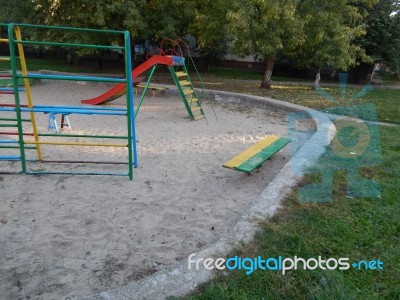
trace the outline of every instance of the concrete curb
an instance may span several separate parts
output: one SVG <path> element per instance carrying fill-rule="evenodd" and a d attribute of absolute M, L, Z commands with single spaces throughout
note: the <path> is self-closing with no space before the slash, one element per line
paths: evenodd
<path fill-rule="evenodd" d="M 308 114 L 314 121 L 316 125 L 316 131 L 291 159 L 296 161 L 296 175 L 292 171 L 291 162 L 289 161 L 261 194 L 242 215 L 236 225 L 223 237 L 217 242 L 193 256 L 192 260 L 223 257 L 242 243 L 249 243 L 260 230 L 258 221 L 273 216 L 281 205 L 282 201 L 300 181 L 307 168 L 314 164 L 325 151 L 325 147 L 329 145 L 335 134 L 335 128 L 332 122 L 323 113 L 293 104 L 268 98 L 226 92 L 206 90 L 207 94 L 216 101 L 234 103 L 268 109 L 280 109 L 292 112 L 303 112 Z M 198 270 L 188 268 L 187 258 L 173 267 L 160 271 L 141 280 L 131 283 L 120 288 L 85 297 L 78 299 L 85 300 L 149 299 L 164 299 L 168 297 L 176 297 L 185 295 L 192 292 L 201 285 L 211 280 L 215 273 L 202 267 Z M 177 93 L 171 87 L 166 93 Z"/>

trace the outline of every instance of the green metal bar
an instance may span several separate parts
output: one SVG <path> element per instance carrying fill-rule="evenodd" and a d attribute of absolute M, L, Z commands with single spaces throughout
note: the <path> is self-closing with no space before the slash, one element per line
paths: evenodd
<path fill-rule="evenodd" d="M 187 111 L 191 119 L 194 120 L 194 117 L 190 107 L 187 101 L 186 97 L 184 93 L 181 85 L 174 69 L 172 66 L 169 66 L 168 68 L 178 89 L 181 99 L 184 104 Z"/>
<path fill-rule="evenodd" d="M 26 165 L 26 161 L 24 143 L 24 138 L 22 124 L 22 119 L 20 107 L 20 100 L 18 84 L 17 63 L 16 58 L 14 38 L 14 24 L 10 23 L 8 27 L 9 48 L 10 54 L 13 84 L 15 101 L 15 106 L 17 119 L 18 129 L 18 134 L 20 143 L 19 144 L 21 164 L 21 170 L 22 174 L 26 174 L 27 170 Z"/>
<path fill-rule="evenodd" d="M 202 89 L 201 92 L 201 98 L 203 99 L 204 96 L 205 100 L 209 100 L 205 91 L 206 90 L 205 85 L 202 79 L 194 61 L 192 56 L 191 55 L 189 51 L 188 54 L 189 57 L 187 65 L 189 66 L 189 62 L 191 62 L 193 67 L 196 73 L 198 79 L 200 80 Z M 214 115 L 217 121 L 218 121 L 218 117 L 213 106 L 212 101 L 208 101 L 209 105 L 210 105 Z M 189 75 L 189 72 L 187 72 L 188 73 Z M 188 71 L 188 67 L 187 70 Z M 208 124 L 208 121 L 207 122 Z"/>
<path fill-rule="evenodd" d="M 120 83 L 125 82 L 125 79 L 115 78 L 98 77 L 90 76 L 84 76 L 62 75 L 58 75 L 38 74 L 28 74 L 27 76 L 19 75 L 16 76 L 19 78 L 23 78 L 42 79 L 63 80 L 87 81 L 98 82 L 109 82 Z"/>
<path fill-rule="evenodd" d="M 198 100 L 194 101 L 197 102 L 198 107 L 200 107 L 200 112 L 204 117 L 205 115 L 205 114 L 202 107 L 202 103 L 200 99 L 198 97 L 193 87 L 192 86 L 192 91 L 193 91 L 192 95 Z M 187 74 L 187 77 L 188 81 L 192 82 L 190 78 L 188 70 L 184 64 L 182 67 L 183 71 Z M 192 102 L 191 100 L 190 107 L 192 107 L 193 100 Z M 206 121 L 208 124 L 207 118 Z"/>
<path fill-rule="evenodd" d="M 23 24 L 17 25 L 13 24 L 1 25 L 7 26 L 9 39 L 11 70 L 12 69 L 11 75 L 13 82 L 13 88 L 15 95 L 15 112 L 18 118 L 3 118 L 3 121 L 17 121 L 15 127 L 18 127 L 18 133 L 20 144 L 19 146 L 3 146 L 10 148 L 20 149 L 22 174 L 36 173 L 38 172 L 28 172 L 25 150 L 30 149 L 36 149 L 36 146 L 25 146 L 23 133 L 22 122 L 32 121 L 27 119 L 22 119 L 20 96 L 17 89 L 18 78 L 35 78 L 67 80 L 82 80 L 100 82 L 122 82 L 126 84 L 127 90 L 127 118 L 128 132 L 127 136 L 111 136 L 89 135 L 67 134 L 39 134 L 39 136 L 56 137 L 61 137 L 66 138 L 70 137 L 120 139 L 128 139 L 129 155 L 128 167 L 129 165 L 129 172 L 123 175 L 128 175 L 131 180 L 133 179 L 133 167 L 137 165 L 136 135 L 134 118 L 135 114 L 132 80 L 132 68 L 130 35 L 128 31 L 100 30 L 81 28 L 63 27 L 39 25 Z M 20 53 L 23 45 L 41 45 L 88 48 L 103 49 L 119 49 L 125 51 L 125 71 L 126 75 L 125 79 L 107 78 L 100 78 L 84 76 L 66 76 L 44 75 L 36 75 L 30 74 L 18 75 L 17 70 L 17 58 L 15 48 L 18 44 Z M 69 30 L 77 32 L 87 32 L 117 34 L 124 34 L 124 47 L 109 45 L 100 45 L 76 43 L 67 43 L 43 41 L 33 41 L 23 40 L 19 34 L 19 27 L 43 29 L 48 30 Z M 61 174 L 79 174 L 75 172 L 58 172 Z M 43 174 L 49 174 L 53 172 L 43 172 Z M 9 126 L 12 124 L 3 124 L 3 126 Z M 90 171 L 85 174 L 95 174 Z M 105 175 L 111 173 L 101 173 Z M 117 174 L 122 175 L 122 173 Z"/>
<path fill-rule="evenodd" d="M 129 163 L 128 168 L 128 175 L 130 180 L 134 179 L 133 178 L 133 165 L 137 166 L 137 160 L 136 137 L 135 127 L 134 110 L 134 104 L 132 71 L 132 67 L 130 41 L 130 35 L 128 31 L 125 31 L 124 37 L 125 47 L 125 67 L 126 81 L 126 85 L 127 93 L 126 91 L 127 111 L 128 139 L 128 159 Z"/>
<path fill-rule="evenodd" d="M 147 91 L 151 81 L 153 75 L 157 67 L 157 65 L 154 65 L 151 71 L 148 79 L 145 86 L 143 91 L 138 105 L 136 109 L 135 116 L 134 115 L 135 119 L 139 111 L 141 106 L 144 99 L 144 97 Z"/>
<path fill-rule="evenodd" d="M 194 89 L 195 88 L 192 88 L 193 94 L 192 92 L 193 97 L 197 99 L 197 101 L 195 101 L 200 108 L 200 111 L 203 116 L 204 114 L 204 112 L 201 106 L 201 101 L 198 97 Z M 186 76 L 188 81 L 192 82 L 190 78 L 188 70 L 184 64 L 182 67 L 183 71 L 187 74 Z M 194 101 L 191 101 L 190 106 L 191 107 L 193 102 Z"/>
<path fill-rule="evenodd" d="M 0 118 L 0 121 L 18 121 L 18 119 L 14 118 Z M 31 122 L 31 120 L 29 119 L 21 119 L 22 122 Z"/>
<path fill-rule="evenodd" d="M 60 30 L 64 30 L 77 31 L 84 32 L 103 33 L 118 34 L 122 34 L 126 33 L 124 31 L 112 30 L 97 29 L 79 28 L 72 27 L 54 26 L 41 25 L 29 24 L 21 24 L 19 23 L 14 25 L 27 28 L 34 28 L 43 29 L 50 30 L 48 29 Z M 9 24 L 0 24 L 2 26 L 6 26 Z"/>
<path fill-rule="evenodd" d="M 16 40 L 15 42 L 16 44 L 31 45 L 38 45 L 55 46 L 72 47 L 102 49 L 123 50 L 124 48 L 120 46 L 108 46 L 104 45 L 88 44 L 65 43 L 61 42 L 53 42 L 31 41 L 21 40 L 23 41 Z"/>
<path fill-rule="evenodd" d="M 188 70 L 184 64 L 182 67 L 183 72 L 185 72 L 187 74 L 186 77 L 188 81 L 192 82 L 190 78 Z M 198 99 L 197 95 L 196 94 L 194 89 L 192 87 L 192 94 L 194 97 L 194 98 Z M 201 108 L 201 103 L 200 98 L 197 102 L 197 103 Z"/>
<path fill-rule="evenodd" d="M 125 136 L 108 136 L 92 135 L 88 135 L 70 134 L 39 134 L 39 136 L 48 137 L 74 137 L 91 138 L 95 138 L 120 139 L 126 139 L 129 137 Z"/>
<path fill-rule="evenodd" d="M 17 124 L 0 124 L 0 127 L 5 127 L 9 128 L 14 127 L 19 127 L 19 125 Z"/>
<path fill-rule="evenodd" d="M 18 149 L 21 147 L 19 146 L 0 146 L 0 148 L 16 149 Z M 36 149 L 36 147 L 34 146 L 26 146 L 25 149 Z"/>

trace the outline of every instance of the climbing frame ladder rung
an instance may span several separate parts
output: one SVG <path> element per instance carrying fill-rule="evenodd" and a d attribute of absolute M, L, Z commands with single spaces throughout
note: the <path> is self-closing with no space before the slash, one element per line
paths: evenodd
<path fill-rule="evenodd" d="M 171 67 L 169 68 L 182 100 L 189 115 L 192 120 L 196 120 L 205 119 L 204 111 L 201 107 L 201 103 L 197 97 L 191 81 L 190 79 L 185 65 L 182 65 L 182 71 L 178 71 Z"/>
<path fill-rule="evenodd" d="M 196 107 L 195 107 L 191 109 L 193 113 L 194 112 L 201 110 L 201 108 L 202 107 L 198 106 Z"/>
<path fill-rule="evenodd" d="M 189 95 L 193 94 L 193 90 L 191 89 L 183 89 L 183 92 L 186 96 Z"/>
<path fill-rule="evenodd" d="M 205 116 L 203 115 L 196 115 L 198 116 L 194 116 L 194 120 L 197 121 L 205 118 Z"/>
<path fill-rule="evenodd" d="M 183 81 L 179 81 L 180 85 L 183 86 L 191 86 L 191 82 L 190 82 L 186 80 L 181 80 Z"/>
<path fill-rule="evenodd" d="M 177 77 L 184 77 L 188 76 L 188 73 L 187 73 L 183 71 L 180 71 L 176 72 Z"/>

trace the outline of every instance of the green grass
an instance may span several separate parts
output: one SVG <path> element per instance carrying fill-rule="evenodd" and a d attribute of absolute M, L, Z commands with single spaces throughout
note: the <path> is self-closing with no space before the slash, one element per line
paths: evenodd
<path fill-rule="evenodd" d="M 283 208 L 272 219 L 264 221 L 262 232 L 255 241 L 232 254 L 244 257 L 279 257 L 277 256 L 311 258 L 320 255 L 324 258 L 333 257 L 348 257 L 352 261 L 378 259 L 384 262 L 384 270 L 380 271 L 351 269 L 342 271 L 306 270 L 289 271 L 285 276 L 275 271 L 256 271 L 249 276 L 243 271 L 233 271 L 227 276 L 219 276 L 211 283 L 201 288 L 201 293 L 185 298 L 193 300 L 218 299 L 400 299 L 400 268 L 400 192 L 398 188 L 400 184 L 400 144 L 398 127 L 380 127 L 380 141 L 382 149 L 382 162 L 378 166 L 363 168 L 362 174 L 379 182 L 382 193 L 381 198 L 346 198 L 347 182 L 345 171 L 335 171 L 333 178 L 333 201 L 325 203 L 311 203 L 298 201 L 302 186 L 319 182 L 321 178 L 317 174 L 327 169 L 332 162 L 326 155 L 321 158 L 315 173 L 307 176 L 302 184 L 285 200 Z"/>
<path fill-rule="evenodd" d="M 297 187 L 284 203 L 284 207 L 274 217 L 263 224 L 263 230 L 253 243 L 244 246 L 231 254 L 243 257 L 276 257 L 280 255 L 284 257 L 291 257 L 295 256 L 307 258 L 319 256 L 325 257 L 349 257 L 351 261 L 378 259 L 384 262 L 385 269 L 381 271 L 364 270 L 330 271 L 317 270 L 313 271 L 297 270 L 284 275 L 274 271 L 257 271 L 248 276 L 244 271 L 236 271 L 227 276 L 219 275 L 215 280 L 201 288 L 201 293 L 186 298 L 191 300 L 210 299 L 400 299 L 400 268 L 400 189 L 400 152 L 399 127 L 386 127 L 380 126 L 380 146 L 382 150 L 382 162 L 376 166 L 362 168 L 361 173 L 363 177 L 373 179 L 379 183 L 382 194 L 380 198 L 359 198 L 347 195 L 347 172 L 339 169 L 333 173 L 333 201 L 325 203 L 310 203 L 300 201 L 300 194 L 304 186 L 321 182 L 323 171 L 331 169 L 335 164 L 327 153 L 322 157 L 312 173 L 305 178 L 301 186 Z M 374 89 L 356 100 L 351 98 L 359 93 L 361 88 L 347 88 L 346 95 L 342 95 L 340 88 L 325 88 L 335 101 L 331 102 L 307 86 L 275 85 L 272 90 L 259 89 L 257 82 L 205 76 L 205 86 L 209 88 L 270 97 L 313 108 L 324 110 L 354 105 L 373 104 L 376 108 L 378 121 L 400 123 L 400 90 Z M 373 115 L 364 114 L 363 119 L 376 119 Z"/>
<path fill-rule="evenodd" d="M 244 271 L 233 271 L 227 276 L 218 275 L 212 282 L 202 287 L 199 293 L 184 298 L 193 300 L 216 299 L 400 299 L 400 189 L 400 141 L 398 137 L 400 130 L 398 126 L 391 127 L 379 126 L 379 142 L 381 150 L 381 160 L 377 165 L 361 167 L 360 172 L 361 177 L 372 179 L 380 184 L 381 197 L 363 198 L 347 192 L 348 185 L 347 172 L 337 167 L 337 162 L 328 151 L 320 158 L 319 162 L 285 201 L 279 212 L 272 218 L 262 223 L 263 230 L 251 244 L 242 247 L 228 256 L 253 257 L 292 257 L 296 256 L 306 258 L 321 256 L 325 258 L 332 257 L 347 257 L 352 261 L 378 259 L 384 262 L 384 270 L 380 271 L 351 269 L 343 271 L 305 270 L 292 271 L 283 276 L 280 272 L 258 270 L 247 276 Z M 270 91 L 259 89 L 253 82 L 242 82 L 226 79 L 217 81 L 206 81 L 206 86 L 231 91 L 270 97 L 319 109 L 330 109 L 336 107 L 370 103 L 376 107 L 379 121 L 400 123 L 400 91 L 393 90 L 375 89 L 354 101 L 350 99 L 358 93 L 359 89 L 348 88 L 343 99 L 339 88 L 329 88 L 325 90 L 336 100 L 331 103 L 308 87 L 300 86 L 276 86 Z M 317 185 L 321 197 L 323 196 L 322 173 L 334 169 L 332 179 L 332 202 L 307 202 L 300 200 L 304 192 L 304 188 Z M 357 165 L 343 164 L 349 170 L 357 170 Z M 365 119 L 371 117 L 364 114 Z"/>
<path fill-rule="evenodd" d="M 400 81 L 396 75 L 388 73 L 383 73 L 381 76 L 381 77 L 383 81 L 384 85 L 400 85 Z"/>
<path fill-rule="evenodd" d="M 252 71 L 252 70 L 235 69 L 217 68 L 215 67 L 208 71 L 202 71 L 202 76 L 207 77 L 212 77 L 230 79 L 250 80 L 254 80 L 261 81 L 263 76 L 263 72 Z M 298 82 L 311 81 L 292 77 L 272 76 L 272 80 L 276 82 L 281 82 L 285 81 L 294 82 Z"/>
<path fill-rule="evenodd" d="M 273 85 L 271 90 L 263 89 L 259 87 L 260 81 L 242 80 L 209 76 L 206 74 L 203 78 L 204 86 L 209 89 L 220 90 L 247 94 L 273 98 L 274 99 L 281 100 L 319 110 L 325 110 L 337 107 L 370 103 L 375 105 L 377 112 L 377 120 L 383 122 L 400 123 L 400 90 L 388 90 L 380 88 L 373 88 L 372 91 L 367 91 L 363 96 L 352 99 L 362 91 L 363 85 L 358 88 L 348 87 L 344 96 L 339 87 L 325 87 L 321 84 L 324 93 L 331 96 L 331 102 L 326 96 L 321 95 L 311 88 L 311 82 L 309 86 L 305 85 Z M 375 120 L 375 116 L 365 116 L 365 119 Z M 194 79 L 195 85 L 199 86 L 200 82 L 195 80 L 195 76 L 191 78 Z"/>

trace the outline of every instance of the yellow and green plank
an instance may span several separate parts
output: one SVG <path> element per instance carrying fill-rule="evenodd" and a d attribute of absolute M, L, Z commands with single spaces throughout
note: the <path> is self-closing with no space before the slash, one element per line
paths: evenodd
<path fill-rule="evenodd" d="M 260 167 L 262 164 L 290 142 L 291 140 L 287 138 L 281 137 L 274 135 L 272 135 L 265 138 L 231 159 L 222 166 L 224 167 L 247 173 L 249 173 L 255 169 Z"/>

